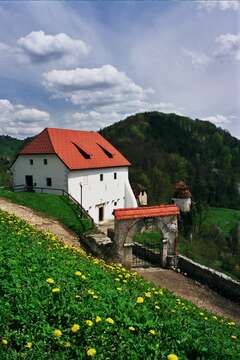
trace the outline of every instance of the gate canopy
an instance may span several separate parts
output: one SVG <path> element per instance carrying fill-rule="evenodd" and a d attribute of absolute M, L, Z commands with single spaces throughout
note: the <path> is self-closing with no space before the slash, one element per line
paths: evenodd
<path fill-rule="evenodd" d="M 169 205 L 161 205 L 148 207 L 148 206 L 141 207 L 135 208 L 131 208 L 115 209 L 113 213 L 116 220 L 124 220 L 138 218 L 147 218 L 162 217 L 171 216 L 175 215 L 175 216 L 179 215 L 179 210 L 177 206 L 173 204 Z"/>

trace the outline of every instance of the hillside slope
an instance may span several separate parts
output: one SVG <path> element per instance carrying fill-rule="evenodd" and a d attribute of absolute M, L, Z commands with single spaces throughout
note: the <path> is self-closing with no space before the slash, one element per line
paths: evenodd
<path fill-rule="evenodd" d="M 240 179 L 240 141 L 232 136 L 227 132 L 206 121 L 196 120 L 181 116 L 156 112 L 149 112 L 135 115 L 101 130 L 101 134 L 117 147 L 131 162 L 130 176 L 132 181 L 140 183 L 148 188 L 151 203 L 170 200 L 174 183 L 178 180 L 185 180 L 191 188 L 194 200 L 208 203 L 213 206 L 235 208 L 240 207 L 240 197 L 238 191 L 238 183 Z"/>

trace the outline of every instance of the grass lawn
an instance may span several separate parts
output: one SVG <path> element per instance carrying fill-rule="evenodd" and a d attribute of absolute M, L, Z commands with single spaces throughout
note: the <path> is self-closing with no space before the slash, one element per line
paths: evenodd
<path fill-rule="evenodd" d="M 217 208 L 211 207 L 206 213 L 203 223 L 206 225 L 214 225 L 214 224 L 218 225 L 223 232 L 225 236 L 229 234 L 237 224 L 240 220 L 240 210 L 236 210 L 223 208 Z"/>
<path fill-rule="evenodd" d="M 141 233 L 136 233 L 133 239 L 134 241 L 143 245 L 151 249 L 161 249 L 163 237 L 162 233 L 158 232 L 145 232 Z"/>
<path fill-rule="evenodd" d="M 88 256 L 80 249 L 76 250 L 63 245 L 51 234 L 43 234 L 14 216 L 0 210 L 0 359 L 9 360 L 25 359 L 40 360 L 66 360 L 94 358 L 104 360 L 198 360 L 235 360 L 240 358 L 240 328 L 233 321 L 224 319 L 199 308 L 187 301 L 174 296 L 166 290 L 158 288 L 117 264 L 108 264 L 98 259 Z"/>
<path fill-rule="evenodd" d="M 69 228 L 77 233 L 82 233 L 92 228 L 88 219 L 82 221 L 79 217 L 79 212 L 74 204 L 70 202 L 66 197 L 50 194 L 43 193 L 25 192 L 14 192 L 6 190 L 0 189 L 0 196 L 8 199 L 15 203 L 28 207 L 44 214 L 58 220 Z"/>

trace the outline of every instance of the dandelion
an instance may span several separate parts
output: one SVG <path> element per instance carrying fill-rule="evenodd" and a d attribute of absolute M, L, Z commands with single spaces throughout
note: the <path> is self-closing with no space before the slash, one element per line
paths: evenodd
<path fill-rule="evenodd" d="M 208 317 L 204 317 L 204 320 L 208 320 Z"/>
<path fill-rule="evenodd" d="M 145 298 L 146 297 L 150 298 L 152 295 L 152 293 L 150 292 L 145 292 L 144 296 L 145 294 Z"/>
<path fill-rule="evenodd" d="M 237 338 L 237 336 L 233 335 L 230 337 L 234 340 L 238 339 Z"/>
<path fill-rule="evenodd" d="M 98 323 L 102 321 L 101 317 L 98 316 L 97 315 L 95 320 L 97 324 Z"/>
<path fill-rule="evenodd" d="M 93 321 L 91 320 L 86 320 L 85 322 L 87 326 L 91 327 L 92 325 L 93 327 Z"/>
<path fill-rule="evenodd" d="M 137 302 L 139 304 L 143 303 L 144 302 L 144 298 L 142 297 L 137 297 L 136 303 Z"/>
<path fill-rule="evenodd" d="M 53 288 L 52 291 L 54 293 L 59 293 L 60 292 L 60 288 Z"/>
<path fill-rule="evenodd" d="M 69 341 L 65 341 L 67 342 L 64 342 L 64 346 L 65 348 L 69 348 L 71 345 Z"/>
<path fill-rule="evenodd" d="M 212 317 L 214 318 L 212 319 L 217 320 L 217 317 L 215 316 Z"/>
<path fill-rule="evenodd" d="M 150 329 L 152 330 L 149 330 L 149 334 L 154 335 L 156 335 L 156 331 L 154 329 Z"/>
<path fill-rule="evenodd" d="M 62 334 L 61 330 L 57 329 L 55 329 L 53 333 L 54 336 L 57 337 L 61 337 L 62 335 Z"/>
<path fill-rule="evenodd" d="M 75 324 L 71 327 L 71 331 L 74 333 L 78 332 L 80 328 L 81 327 L 77 324 Z"/>
<path fill-rule="evenodd" d="M 84 275 L 82 275 L 81 278 L 82 280 L 86 280 L 86 276 Z"/>
<path fill-rule="evenodd" d="M 7 345 L 8 344 L 8 340 L 6 339 L 2 339 L 2 343 L 3 345 Z"/>
<path fill-rule="evenodd" d="M 179 359 L 177 355 L 173 354 L 169 354 L 167 357 L 168 360 L 178 360 Z"/>
<path fill-rule="evenodd" d="M 130 330 L 128 331 L 135 331 L 135 328 L 132 326 L 131 325 L 128 329 Z"/>
<path fill-rule="evenodd" d="M 83 274 L 79 271 L 76 271 L 75 274 L 77 276 L 81 276 Z"/>
<path fill-rule="evenodd" d="M 106 322 L 110 324 L 114 324 L 115 323 L 113 319 L 109 317 L 106 319 Z"/>
<path fill-rule="evenodd" d="M 89 348 L 87 351 L 87 355 L 90 357 L 94 357 L 96 354 L 96 349 L 92 348 Z"/>
<path fill-rule="evenodd" d="M 98 296 L 96 295 L 91 296 L 94 298 L 92 299 L 98 299 Z"/>
<path fill-rule="evenodd" d="M 90 295 L 94 295 L 96 293 L 94 291 L 90 289 L 89 291 L 88 289 L 87 293 Z"/>
<path fill-rule="evenodd" d="M 156 305 L 155 304 L 155 309 L 158 310 L 160 309 L 160 306 Z"/>
<path fill-rule="evenodd" d="M 32 348 L 32 342 L 27 342 L 25 346 L 23 347 L 30 349 Z"/>
<path fill-rule="evenodd" d="M 54 279 L 53 278 L 49 278 L 46 280 L 48 284 L 54 284 Z"/>

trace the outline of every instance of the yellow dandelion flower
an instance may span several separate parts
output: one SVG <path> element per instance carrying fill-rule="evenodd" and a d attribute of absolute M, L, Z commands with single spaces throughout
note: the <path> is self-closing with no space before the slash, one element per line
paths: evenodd
<path fill-rule="evenodd" d="M 204 317 L 204 320 L 208 320 L 208 317 Z"/>
<path fill-rule="evenodd" d="M 63 336 L 62 335 L 62 334 L 61 330 L 57 329 L 55 329 L 53 333 L 54 336 L 57 337 Z"/>
<path fill-rule="evenodd" d="M 2 339 L 2 343 L 3 345 L 7 345 L 8 344 L 8 340 L 6 339 Z"/>
<path fill-rule="evenodd" d="M 179 359 L 177 355 L 173 354 L 169 354 L 167 357 L 168 360 L 178 360 Z"/>
<path fill-rule="evenodd" d="M 145 294 L 145 297 L 151 298 L 149 297 L 152 297 L 152 293 L 150 292 L 145 292 L 144 296 Z"/>
<path fill-rule="evenodd" d="M 137 297 L 136 303 L 137 302 L 139 304 L 143 303 L 144 302 L 144 298 L 142 297 Z"/>
<path fill-rule="evenodd" d="M 114 324 L 115 323 L 113 319 L 109 317 L 106 319 L 106 322 L 110 324 Z"/>
<path fill-rule="evenodd" d="M 32 342 L 27 342 L 25 346 L 23 347 L 31 349 L 32 347 Z"/>
<path fill-rule="evenodd" d="M 92 348 L 89 348 L 87 351 L 87 355 L 90 357 L 94 357 L 96 354 L 96 349 Z"/>
<path fill-rule="evenodd" d="M 92 290 L 90 289 L 86 292 L 90 295 L 94 295 L 96 293 Z"/>
<path fill-rule="evenodd" d="M 149 329 L 149 334 L 154 335 L 156 335 L 156 331 L 152 329 L 150 331 Z"/>
<path fill-rule="evenodd" d="M 48 284 L 54 284 L 54 279 L 53 278 L 49 278 L 46 280 Z"/>
<path fill-rule="evenodd" d="M 60 292 L 60 288 L 53 288 L 52 291 L 54 293 L 59 293 Z"/>
<path fill-rule="evenodd" d="M 77 276 L 81 276 L 83 274 L 79 271 L 76 271 L 75 274 Z"/>
<path fill-rule="evenodd" d="M 98 316 L 97 315 L 95 320 L 97 324 L 98 323 L 102 321 L 101 317 Z"/>
<path fill-rule="evenodd" d="M 86 280 L 86 276 L 84 275 L 82 275 L 81 278 L 82 280 Z"/>
<path fill-rule="evenodd" d="M 92 299 L 98 299 L 98 296 L 96 295 L 91 296 L 94 298 Z"/>
<path fill-rule="evenodd" d="M 78 324 L 74 324 L 73 326 L 72 324 L 71 330 L 74 334 L 75 333 L 79 331 L 80 327 Z"/>
<path fill-rule="evenodd" d="M 156 305 L 155 304 L 155 309 L 158 310 L 160 309 L 160 306 Z"/>
<path fill-rule="evenodd" d="M 85 322 L 87 326 L 91 327 L 92 325 L 93 327 L 93 321 L 91 320 L 86 320 Z"/>
<path fill-rule="evenodd" d="M 132 326 L 131 325 L 128 329 L 130 330 L 128 331 L 135 331 L 135 328 Z"/>
<path fill-rule="evenodd" d="M 234 340 L 238 339 L 237 338 L 237 336 L 233 335 L 230 337 Z"/>
<path fill-rule="evenodd" d="M 213 316 L 213 319 L 215 320 L 219 319 L 215 316 Z"/>
<path fill-rule="evenodd" d="M 65 341 L 67 342 L 64 342 L 64 346 L 65 348 L 69 348 L 71 345 L 69 341 Z"/>
<path fill-rule="evenodd" d="M 235 322 L 228 322 L 228 325 L 233 326 L 237 325 L 236 324 Z"/>

